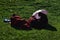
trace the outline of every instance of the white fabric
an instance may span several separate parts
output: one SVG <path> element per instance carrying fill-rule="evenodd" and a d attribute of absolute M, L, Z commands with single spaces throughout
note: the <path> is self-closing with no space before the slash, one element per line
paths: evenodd
<path fill-rule="evenodd" d="M 47 11 L 45 10 L 39 10 L 35 11 L 32 15 L 33 16 L 37 19 L 40 19 L 40 16 L 38 16 L 39 11 L 40 12 L 44 14 L 47 14 Z"/>
<path fill-rule="evenodd" d="M 48 12 L 45 10 L 43 10 L 40 12 L 46 15 Z"/>
<path fill-rule="evenodd" d="M 34 16 L 43 10 L 38 10 L 36 11 L 31 15 Z"/>

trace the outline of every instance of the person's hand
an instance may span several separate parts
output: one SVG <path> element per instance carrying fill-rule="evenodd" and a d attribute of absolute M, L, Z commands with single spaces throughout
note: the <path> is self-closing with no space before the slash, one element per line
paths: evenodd
<path fill-rule="evenodd" d="M 30 20 L 35 20 L 34 17 L 30 17 Z"/>
<path fill-rule="evenodd" d="M 20 20 L 24 20 L 26 19 L 22 19 Z"/>
<path fill-rule="evenodd" d="M 11 24 L 11 22 L 8 23 Z"/>
<path fill-rule="evenodd" d="M 30 27 L 27 23 L 23 24 L 28 27 Z"/>

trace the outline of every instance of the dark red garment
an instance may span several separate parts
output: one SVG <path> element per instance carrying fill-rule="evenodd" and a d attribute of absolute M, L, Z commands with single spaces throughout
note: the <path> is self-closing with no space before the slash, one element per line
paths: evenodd
<path fill-rule="evenodd" d="M 35 20 L 36 20 L 33 16 L 31 17 L 27 20 L 28 25 L 30 25 L 31 22 Z"/>
<path fill-rule="evenodd" d="M 17 22 L 19 21 L 16 20 L 20 20 L 20 17 L 18 16 L 12 16 L 11 19 L 11 26 L 16 27 L 17 26 Z"/>
<path fill-rule="evenodd" d="M 27 21 L 25 20 L 20 20 L 22 19 L 18 16 L 12 16 L 11 19 L 11 26 L 18 27 L 16 28 L 21 28 L 30 27 Z"/>
<path fill-rule="evenodd" d="M 18 16 L 12 16 L 11 19 L 11 24 L 15 25 L 18 19 L 19 21 L 20 19 L 20 17 Z"/>

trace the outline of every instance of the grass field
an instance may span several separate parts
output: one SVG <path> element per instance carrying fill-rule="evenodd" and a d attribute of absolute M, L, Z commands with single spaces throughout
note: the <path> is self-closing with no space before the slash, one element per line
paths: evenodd
<path fill-rule="evenodd" d="M 0 0 L 0 40 L 60 40 L 60 0 Z M 3 22 L 3 19 L 6 18 L 10 18 L 13 12 L 14 14 L 15 12 L 23 18 L 27 19 L 31 16 L 34 11 L 38 10 L 39 9 L 46 9 L 48 12 L 47 17 L 48 15 L 49 24 L 56 28 L 57 30 L 58 31 L 45 30 L 46 29 L 39 30 L 33 29 L 28 31 L 24 30 L 17 30 L 11 27 L 10 24 L 6 23 Z"/>

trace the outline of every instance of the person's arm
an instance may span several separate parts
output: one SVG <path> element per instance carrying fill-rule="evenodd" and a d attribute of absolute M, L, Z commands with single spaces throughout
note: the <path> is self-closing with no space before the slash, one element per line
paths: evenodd
<path fill-rule="evenodd" d="M 33 17 L 31 17 L 27 20 L 29 23 L 34 20 L 36 19 L 32 16 Z"/>

